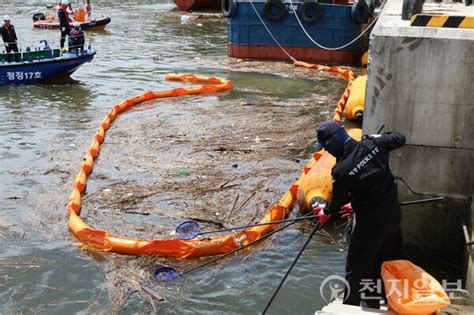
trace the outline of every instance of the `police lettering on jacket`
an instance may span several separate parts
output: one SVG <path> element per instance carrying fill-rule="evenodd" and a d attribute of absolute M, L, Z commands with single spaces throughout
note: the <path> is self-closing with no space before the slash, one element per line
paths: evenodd
<path fill-rule="evenodd" d="M 391 172 L 389 164 L 389 152 L 404 145 L 406 139 L 402 134 L 395 132 L 387 132 L 378 137 L 372 137 L 364 138 L 359 142 L 352 139 L 344 144 L 344 152 L 332 170 L 333 184 L 333 194 L 324 211 L 328 214 L 334 214 L 340 211 L 341 207 L 350 201 L 353 208 L 358 217 L 359 222 L 369 221 L 378 222 L 399 222 L 401 218 L 400 207 L 398 203 L 398 192 L 394 176 Z"/>
<path fill-rule="evenodd" d="M 378 147 L 375 147 L 372 151 L 359 162 L 349 173 L 350 177 L 354 175 L 363 167 L 380 151 Z"/>

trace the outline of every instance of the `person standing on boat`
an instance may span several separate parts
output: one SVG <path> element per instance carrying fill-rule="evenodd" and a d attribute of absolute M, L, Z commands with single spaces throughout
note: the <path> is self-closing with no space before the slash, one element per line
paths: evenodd
<path fill-rule="evenodd" d="M 376 287 L 382 287 L 380 269 L 384 261 L 401 258 L 402 237 L 400 224 L 401 215 L 396 182 L 389 166 L 389 152 L 403 146 L 406 140 L 404 135 L 397 132 L 390 132 L 376 135 L 366 136 L 359 142 L 351 138 L 340 124 L 334 121 L 328 121 L 321 124 L 317 129 L 317 136 L 319 144 L 319 149 L 323 148 L 336 158 L 336 165 L 332 168 L 333 188 L 333 198 L 327 205 L 321 205 L 317 203 L 311 205 L 313 213 L 319 217 L 320 223 L 324 223 L 331 215 L 346 210 L 354 210 L 357 219 L 350 243 L 346 263 L 346 279 L 349 285 L 344 294 L 344 304 L 366 306 L 379 309 L 380 305 L 380 299 L 384 297 L 384 292 L 377 292 Z M 368 282 L 372 283 L 372 293 L 366 288 Z"/>
<path fill-rule="evenodd" d="M 63 2 L 66 2 L 67 6 L 66 11 L 66 13 L 70 14 L 74 14 L 74 10 L 72 6 L 72 1 L 70 0 L 64 1 L 60 0 L 58 3 L 59 8 Z"/>
<path fill-rule="evenodd" d="M 71 31 L 69 23 L 70 23 L 67 12 L 66 12 L 68 5 L 68 0 L 62 0 L 60 6 L 58 10 L 58 16 L 60 27 L 61 32 L 60 47 L 61 49 L 64 48 L 65 41 L 66 37 L 70 32 Z"/>
<path fill-rule="evenodd" d="M 0 32 L 5 45 L 6 51 L 8 53 L 13 52 L 17 53 L 19 51 L 17 43 L 17 36 L 14 27 L 11 23 L 11 19 L 10 16 L 6 15 L 4 17 L 4 23 L 0 28 Z"/>
<path fill-rule="evenodd" d="M 69 38 L 68 45 L 69 51 L 72 51 L 79 52 L 84 50 L 84 42 L 85 44 L 84 34 L 82 30 L 81 31 L 80 23 L 78 22 L 74 22 L 73 24 L 73 28 L 69 34 Z"/>
<path fill-rule="evenodd" d="M 86 13 L 86 18 L 89 22 L 91 20 L 92 16 L 92 5 L 90 0 L 86 0 L 86 4 L 84 6 L 84 10 Z"/>

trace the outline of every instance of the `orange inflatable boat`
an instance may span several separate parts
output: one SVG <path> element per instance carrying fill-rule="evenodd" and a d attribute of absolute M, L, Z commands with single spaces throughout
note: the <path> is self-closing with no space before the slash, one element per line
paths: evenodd
<path fill-rule="evenodd" d="M 85 16 L 85 12 L 83 9 L 79 9 L 74 15 L 74 21 L 79 22 L 82 30 L 90 30 L 99 31 L 104 30 L 107 25 L 111 22 L 111 17 L 103 17 L 96 19 L 86 20 Z M 44 13 L 40 12 L 34 13 L 32 17 L 33 21 L 33 25 L 35 28 L 48 29 L 59 29 L 60 27 L 59 22 L 56 11 L 54 8 Z M 73 21 L 70 24 L 71 29 L 73 26 Z"/>

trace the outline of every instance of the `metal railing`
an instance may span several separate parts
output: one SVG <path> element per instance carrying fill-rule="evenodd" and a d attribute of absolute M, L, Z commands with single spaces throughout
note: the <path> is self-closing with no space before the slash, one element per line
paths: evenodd
<path fill-rule="evenodd" d="M 49 46 L 47 40 L 41 40 L 40 43 L 44 46 L 36 47 L 32 48 L 28 46 L 22 49 L 19 41 L 14 42 L 10 42 L 4 43 L 10 45 L 16 45 L 18 49 L 18 52 L 7 52 L 4 50 L 0 52 L 0 64 L 11 63 L 29 62 L 45 60 L 58 58 L 62 57 L 65 53 L 72 54 L 76 56 L 85 55 L 90 53 L 92 49 L 90 43 L 84 41 L 84 45 L 68 45 L 68 49 L 53 48 Z"/>

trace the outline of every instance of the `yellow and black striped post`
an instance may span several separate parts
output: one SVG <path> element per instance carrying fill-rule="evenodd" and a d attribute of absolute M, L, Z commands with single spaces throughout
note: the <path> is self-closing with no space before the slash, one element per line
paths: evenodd
<path fill-rule="evenodd" d="M 410 26 L 427 27 L 433 27 L 456 28 L 474 28 L 474 16 L 463 16 L 441 15 L 416 14 L 416 15 L 412 16 Z"/>

